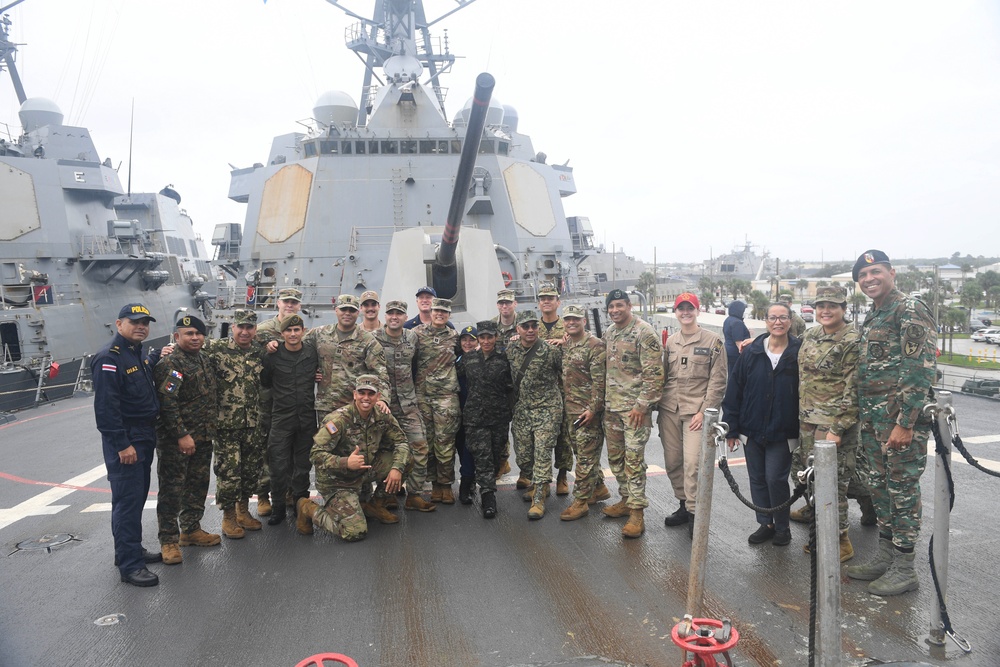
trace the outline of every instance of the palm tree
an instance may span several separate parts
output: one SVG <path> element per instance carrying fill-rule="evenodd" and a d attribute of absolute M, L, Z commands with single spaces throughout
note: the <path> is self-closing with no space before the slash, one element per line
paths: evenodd
<path fill-rule="evenodd" d="M 755 319 L 763 319 L 766 315 L 767 309 L 771 301 L 768 296 L 759 290 L 753 290 L 748 294 L 749 301 L 752 306 L 752 312 L 751 317 Z"/>
<path fill-rule="evenodd" d="M 953 355 L 953 339 L 954 331 L 964 326 L 966 323 L 967 316 L 966 312 L 958 308 L 949 308 L 943 315 L 943 323 L 946 328 L 948 336 L 948 351 L 949 355 Z"/>
<path fill-rule="evenodd" d="M 858 315 L 862 307 L 867 305 L 868 300 L 865 294 L 859 290 L 851 294 L 850 301 L 852 306 L 853 318 L 856 323 L 858 322 Z"/>

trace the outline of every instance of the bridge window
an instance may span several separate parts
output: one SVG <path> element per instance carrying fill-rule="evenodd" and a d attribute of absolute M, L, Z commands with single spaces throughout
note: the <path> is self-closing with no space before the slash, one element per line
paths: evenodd
<path fill-rule="evenodd" d="M 354 143 L 355 154 L 362 155 L 367 153 L 367 143 L 362 140 L 356 141 Z"/>
<path fill-rule="evenodd" d="M 479 154 L 492 154 L 496 153 L 494 144 L 492 140 L 484 140 L 480 143 Z"/>
<path fill-rule="evenodd" d="M 421 140 L 419 143 L 419 149 L 421 154 L 448 154 L 448 142 L 443 140 Z"/>
<path fill-rule="evenodd" d="M 412 140 L 404 140 L 400 142 L 401 150 L 399 151 L 403 154 L 417 154 L 417 142 Z"/>
<path fill-rule="evenodd" d="M 459 139 L 454 139 L 450 141 L 451 151 L 452 154 L 461 154 L 462 150 L 462 141 Z"/>
<path fill-rule="evenodd" d="M 509 146 L 508 142 L 499 141 L 499 147 L 498 152 L 502 155 L 508 155 Z"/>
<path fill-rule="evenodd" d="M 337 154 L 339 151 L 339 142 L 330 140 L 320 140 L 320 152 L 323 154 Z"/>
<path fill-rule="evenodd" d="M 381 141 L 381 154 L 399 154 L 399 141 Z"/>
<path fill-rule="evenodd" d="M 368 142 L 368 153 L 373 155 L 379 153 L 379 141 L 373 140 Z"/>
<path fill-rule="evenodd" d="M 317 154 L 317 150 L 316 146 L 314 142 L 308 142 L 303 145 L 304 151 L 304 155 L 306 158 L 313 157 Z"/>

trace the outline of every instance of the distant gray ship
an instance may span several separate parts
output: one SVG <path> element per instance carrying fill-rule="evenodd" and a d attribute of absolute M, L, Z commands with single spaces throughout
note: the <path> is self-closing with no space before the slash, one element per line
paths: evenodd
<path fill-rule="evenodd" d="M 711 276 L 716 280 L 726 280 L 734 278 L 748 280 L 759 280 L 767 278 L 775 272 L 774 262 L 770 257 L 770 253 L 765 251 L 759 256 L 754 249 L 755 247 L 748 239 L 742 247 L 738 246 L 731 252 L 705 261 L 705 275 Z"/>

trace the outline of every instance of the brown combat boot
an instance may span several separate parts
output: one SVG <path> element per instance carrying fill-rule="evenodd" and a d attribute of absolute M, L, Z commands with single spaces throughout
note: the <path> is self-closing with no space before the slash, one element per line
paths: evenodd
<path fill-rule="evenodd" d="M 408 495 L 404 507 L 408 510 L 414 510 L 422 512 L 430 512 L 436 510 L 436 505 L 427 501 L 419 494 L 414 493 Z"/>
<path fill-rule="evenodd" d="M 541 519 L 545 513 L 545 498 L 549 496 L 550 492 L 549 484 L 542 484 L 537 488 L 533 498 L 532 503 L 527 513 L 529 520 L 534 520 Z"/>
<path fill-rule="evenodd" d="M 628 516 L 630 515 L 630 510 L 626 504 L 626 499 L 622 498 L 618 503 L 607 507 L 604 507 L 602 511 L 605 516 L 612 518 L 618 518 Z"/>
<path fill-rule="evenodd" d="M 522 495 L 522 499 L 526 502 L 532 502 L 534 495 L 534 490 L 535 488 L 533 484 L 527 487 Z"/>
<path fill-rule="evenodd" d="M 569 486 L 567 478 L 567 470 L 559 470 L 556 482 L 556 495 L 560 496 L 569 495 Z"/>
<path fill-rule="evenodd" d="M 521 473 L 518 478 L 516 482 L 516 489 L 526 489 L 531 486 L 531 480 L 522 473 Z"/>
<path fill-rule="evenodd" d="M 258 516 L 265 517 L 271 516 L 272 510 L 269 494 L 264 494 L 258 494 L 258 501 L 257 506 L 258 512 Z"/>
<path fill-rule="evenodd" d="M 849 538 L 847 529 L 840 532 L 839 546 L 840 562 L 848 561 L 854 557 L 854 551 L 853 546 Z"/>
<path fill-rule="evenodd" d="M 388 495 L 385 499 L 385 505 L 386 509 L 392 510 L 396 510 L 399 508 L 399 504 L 397 500 L 395 495 Z"/>
<path fill-rule="evenodd" d="M 579 499 L 577 499 L 560 514 L 560 519 L 564 521 L 572 521 L 581 518 L 589 513 L 589 506 L 587 502 Z"/>
<path fill-rule="evenodd" d="M 442 486 L 436 483 L 432 484 L 431 498 L 431 502 L 436 503 L 441 503 L 443 498 L 443 493 Z"/>
<path fill-rule="evenodd" d="M 814 513 L 813 508 L 808 505 L 806 505 L 798 509 L 791 511 L 789 515 L 789 519 L 794 522 L 803 523 L 809 523 L 813 521 Z"/>
<path fill-rule="evenodd" d="M 496 479 L 499 479 L 511 471 L 509 460 L 505 460 L 502 464 L 496 475 Z"/>
<path fill-rule="evenodd" d="M 623 527 L 622 532 L 623 537 L 630 538 L 638 538 L 644 533 L 644 509 L 630 509 L 629 519 Z"/>
<path fill-rule="evenodd" d="M 450 484 L 441 485 L 441 500 L 442 504 L 449 505 L 453 505 L 455 502 L 455 498 L 453 494 L 453 490 Z"/>
<path fill-rule="evenodd" d="M 208 533 L 199 527 L 189 533 L 181 532 L 179 536 L 179 546 L 197 546 L 202 547 L 215 546 L 221 544 L 221 537 L 217 534 Z"/>
<path fill-rule="evenodd" d="M 599 502 L 610 498 L 611 494 L 605 483 L 602 481 L 597 486 L 592 496 L 588 501 L 588 505 L 593 505 Z"/>
<path fill-rule="evenodd" d="M 312 519 L 319 507 L 316 503 L 307 498 L 300 498 L 296 507 L 297 511 L 296 524 L 297 531 L 303 535 L 311 535 L 315 532 Z"/>
<path fill-rule="evenodd" d="M 183 559 L 181 551 L 178 545 L 173 543 L 168 544 L 162 544 L 161 547 L 162 562 L 167 565 L 180 564 Z"/>
<path fill-rule="evenodd" d="M 223 510 L 223 517 L 221 529 L 224 536 L 230 539 L 242 539 L 245 535 L 244 529 L 239 524 L 237 520 L 235 507 L 231 507 Z"/>
<path fill-rule="evenodd" d="M 236 505 L 236 518 L 239 526 L 246 530 L 254 531 L 261 530 L 262 526 L 261 522 L 254 518 L 250 513 L 248 500 L 244 500 Z"/>
<path fill-rule="evenodd" d="M 385 502 L 384 498 L 376 498 L 368 503 L 362 503 L 362 508 L 366 517 L 376 520 L 383 524 L 394 524 L 399 522 L 399 518 L 394 514 L 385 508 Z"/>

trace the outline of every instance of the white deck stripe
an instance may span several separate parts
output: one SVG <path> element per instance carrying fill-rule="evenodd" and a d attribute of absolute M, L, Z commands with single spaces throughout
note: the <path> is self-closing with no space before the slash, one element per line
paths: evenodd
<path fill-rule="evenodd" d="M 0 530 L 21 519 L 31 516 L 38 516 L 55 514 L 70 506 L 67 505 L 55 505 L 51 504 L 75 492 L 76 488 L 53 487 L 11 508 L 5 509 L 0 509 Z M 69 487 L 81 487 L 86 486 L 103 477 L 107 474 L 104 464 L 100 464 L 94 468 L 63 483 Z"/>

